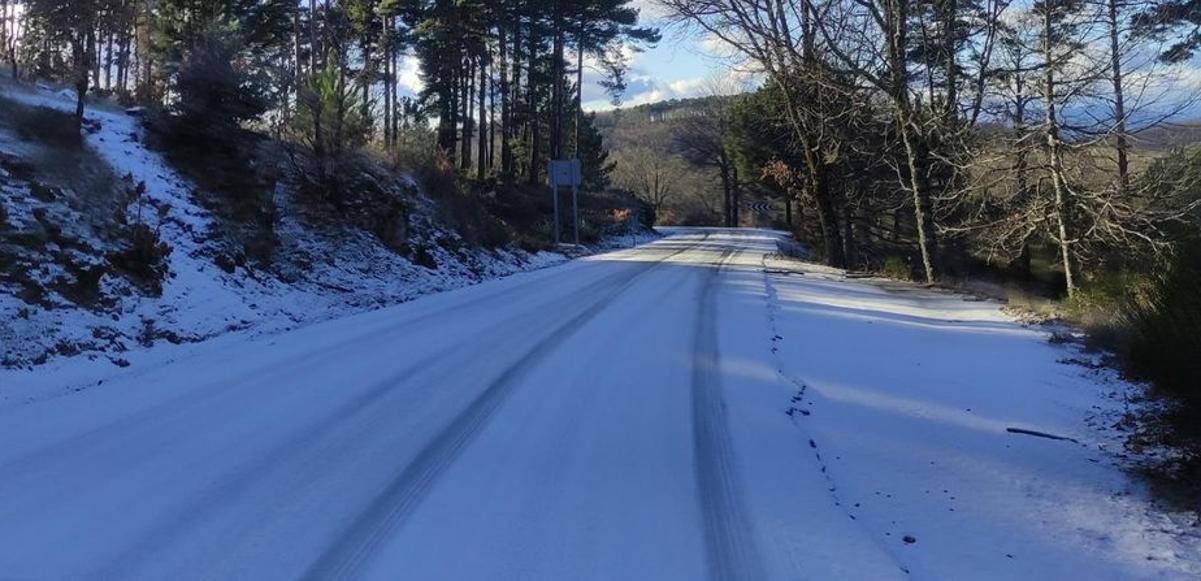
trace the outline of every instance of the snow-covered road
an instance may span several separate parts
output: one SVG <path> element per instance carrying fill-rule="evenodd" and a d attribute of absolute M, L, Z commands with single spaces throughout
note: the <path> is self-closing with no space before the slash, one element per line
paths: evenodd
<path fill-rule="evenodd" d="M 1045 333 L 1013 324 L 995 305 L 931 291 L 882 288 L 823 269 L 771 259 L 778 235 L 767 231 L 681 230 L 657 242 L 277 335 L 227 342 L 167 364 L 131 368 L 77 393 L 0 407 L 0 578 L 47 579 L 821 579 L 1187 578 L 1198 573 L 1197 538 L 1180 534 L 1098 448 L 1106 439 L 1085 424 L 1089 413 L 1103 418 L 1121 389 L 1062 361 L 1076 352 L 1047 342 Z M 1056 434 L 1076 441 L 1032 437 L 1010 428 Z"/>

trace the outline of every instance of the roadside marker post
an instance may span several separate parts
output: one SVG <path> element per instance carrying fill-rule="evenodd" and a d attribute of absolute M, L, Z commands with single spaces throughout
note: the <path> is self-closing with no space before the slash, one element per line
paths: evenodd
<path fill-rule="evenodd" d="M 561 226 L 559 204 L 559 188 L 569 185 L 572 189 L 572 219 L 574 243 L 579 244 L 578 190 L 582 177 L 580 161 L 576 158 L 568 160 L 551 160 L 548 169 L 548 183 L 553 197 L 554 217 L 554 241 L 557 246 L 560 242 L 560 236 Z"/>

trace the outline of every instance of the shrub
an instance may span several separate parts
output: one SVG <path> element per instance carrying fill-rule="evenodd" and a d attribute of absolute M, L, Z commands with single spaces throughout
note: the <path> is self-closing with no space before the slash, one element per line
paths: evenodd
<path fill-rule="evenodd" d="M 1131 371 L 1138 377 L 1152 381 L 1161 393 L 1168 396 L 1162 414 L 1144 418 L 1132 441 L 1135 446 L 1147 444 L 1157 446 L 1166 443 L 1174 448 L 1179 454 L 1166 456 L 1167 462 L 1151 467 L 1156 476 L 1166 476 L 1176 481 L 1175 492 L 1191 493 L 1194 499 L 1201 496 L 1201 293 L 1201 242 L 1194 240 L 1177 254 L 1166 272 L 1154 279 L 1155 283 L 1144 297 L 1128 301 L 1124 306 L 1122 317 L 1128 331 L 1122 353 Z"/>
<path fill-rule="evenodd" d="M 1151 279 L 1151 283 L 1130 293 L 1124 302 L 1121 317 L 1131 330 L 1128 355 L 1134 371 L 1140 375 L 1154 379 L 1156 384 L 1187 399 L 1201 418 L 1201 291 L 1201 241 L 1193 240 L 1179 250 L 1165 271 Z M 1201 437 L 1201 422 L 1191 426 L 1193 436 Z"/>
<path fill-rule="evenodd" d="M 1067 318 L 1088 329 L 1092 337 L 1119 351 L 1126 346 L 1120 344 L 1128 334 L 1131 323 L 1129 316 L 1136 311 L 1150 308 L 1149 299 L 1157 283 L 1152 275 L 1123 269 L 1090 273 L 1076 293 L 1062 304 L 1062 309 Z"/>
<path fill-rule="evenodd" d="M 434 167 L 426 167 L 417 170 L 414 176 L 426 194 L 437 203 L 439 212 L 445 224 L 457 232 L 466 241 L 470 244 L 487 248 L 497 248 L 510 242 L 511 238 L 508 228 L 489 209 L 487 205 L 486 194 L 467 188 L 451 170 Z"/>
<path fill-rule="evenodd" d="M 158 232 L 141 223 L 128 226 L 124 248 L 109 255 L 108 260 L 114 267 L 127 275 L 146 292 L 154 296 L 161 295 L 163 281 L 168 271 L 167 258 L 172 250 L 169 245 L 161 241 Z"/>
<path fill-rule="evenodd" d="M 438 270 L 438 264 L 429 250 L 425 245 L 419 245 L 412 249 L 408 256 L 409 260 L 414 264 L 433 270 Z"/>
<path fill-rule="evenodd" d="M 60 147 L 68 149 L 75 149 L 82 146 L 83 140 L 73 115 L 46 107 L 29 107 L 4 99 L 3 106 L 12 112 L 12 124 L 17 134 L 23 139 L 40 143 L 53 147 Z"/>
<path fill-rule="evenodd" d="M 1161 411 L 1141 418 L 1130 444 L 1138 447 L 1168 444 L 1181 453 L 1167 456 L 1167 464 L 1152 467 L 1157 474 L 1192 479 L 1191 486 L 1201 488 L 1201 435 L 1201 295 L 1196 290 L 1201 287 L 1201 239 L 1194 238 L 1182 244 L 1171 258 L 1149 272 L 1121 271 L 1096 274 L 1065 305 L 1065 315 L 1089 331 L 1090 340 L 1112 351 L 1124 363 L 1124 369 L 1132 378 L 1151 382 L 1161 395 L 1168 396 Z"/>
<path fill-rule="evenodd" d="M 878 272 L 883 276 L 890 278 L 901 280 L 912 280 L 912 269 L 903 257 L 896 256 L 887 256 L 883 261 Z"/>
<path fill-rule="evenodd" d="M 100 283 L 105 271 L 102 266 L 93 266 L 91 267 L 79 267 L 71 268 L 73 277 L 62 293 L 70 299 L 77 303 L 85 306 L 95 304 L 101 295 Z"/>

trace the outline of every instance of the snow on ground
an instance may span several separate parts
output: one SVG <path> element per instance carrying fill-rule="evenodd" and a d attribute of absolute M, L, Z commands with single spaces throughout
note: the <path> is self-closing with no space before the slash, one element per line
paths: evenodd
<path fill-rule="evenodd" d="M 1201 572 L 1201 541 L 1115 465 L 1110 434 L 1087 421 L 1119 409 L 1132 386 L 1084 372 L 1074 347 L 1050 343 L 1046 331 L 1014 323 L 996 304 L 906 285 L 846 279 L 840 271 L 774 257 L 780 234 L 768 231 L 678 230 L 663 240 L 268 336 L 224 335 L 171 362 L 132 367 L 77 393 L 30 403 L 0 401 L 0 571 L 22 578 L 723 579 L 1195 579 Z M 45 367 L 41 381 L 66 383 L 65 375 Z"/>
<path fill-rule="evenodd" d="M 1122 382 L 1114 371 L 1097 367 L 1098 355 L 1083 353 L 1078 346 L 1053 343 L 1049 329 L 1020 325 L 996 303 L 889 281 L 847 281 L 837 270 L 767 256 L 762 281 L 767 297 L 771 349 L 777 374 L 792 385 L 794 393 L 788 413 L 799 438 L 809 442 L 811 461 L 828 483 L 828 499 L 898 566 L 916 578 L 977 579 L 1054 579 L 1195 578 L 1201 574 L 1201 540 L 1194 515 L 1170 514 L 1155 506 L 1145 487 L 1121 472 L 1120 437 L 1110 423 L 1143 388 Z"/>
<path fill-rule="evenodd" d="M 30 390 L 16 391 L 13 385 L 27 385 L 59 368 L 79 381 L 99 379 L 127 365 L 176 357 L 192 348 L 166 343 L 193 342 L 229 333 L 272 333 L 301 325 L 406 301 L 422 295 L 564 262 L 566 254 L 551 252 L 529 253 L 518 249 L 471 250 L 460 244 L 437 244 L 439 240 L 457 241 L 459 237 L 429 217 L 435 212 L 429 199 L 417 200 L 422 209 L 414 219 L 423 222 L 423 235 L 430 239 L 427 248 L 439 267 L 435 270 L 413 264 L 363 231 L 315 232 L 289 211 L 287 192 L 277 193 L 280 219 L 275 231 L 293 256 L 301 256 L 311 263 L 295 280 L 285 282 L 269 273 L 240 270 L 230 274 L 215 265 L 210 238 L 214 217 L 192 199 L 192 186 L 168 166 L 161 156 L 145 147 L 137 118 L 103 104 L 88 107 L 86 117 L 95 129 L 87 135 L 87 144 L 130 184 L 145 183 L 145 195 L 127 210 L 158 229 L 163 240 L 172 247 L 169 276 L 160 297 L 141 296 L 107 274 L 101 285 L 113 296 L 125 295 L 114 309 L 87 310 L 59 300 L 59 308 L 38 308 L 0 290 L 0 359 L 22 369 L 0 369 L 0 398 L 31 397 Z M 74 109 L 74 93 L 5 83 L 2 94 L 21 103 L 67 111 Z M 20 140 L 7 139 L 0 143 L 0 152 L 19 156 Z M 606 241 L 608 247 L 646 240 L 621 237 Z M 45 272 L 47 278 L 61 273 Z"/>

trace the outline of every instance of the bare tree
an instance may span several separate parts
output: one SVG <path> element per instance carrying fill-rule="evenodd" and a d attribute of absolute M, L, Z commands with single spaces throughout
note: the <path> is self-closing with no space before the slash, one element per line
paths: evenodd
<path fill-rule="evenodd" d="M 709 97 L 698 107 L 691 110 L 689 115 L 681 121 L 674 137 L 674 149 L 696 166 L 712 168 L 719 176 L 722 186 L 723 215 L 726 226 L 733 227 L 739 225 L 740 184 L 738 170 L 727 144 L 727 137 L 730 121 L 729 97 L 722 97 L 717 91 L 711 91 Z"/>
<path fill-rule="evenodd" d="M 680 195 L 680 180 L 687 170 L 686 166 L 677 158 L 663 155 L 658 151 L 639 146 L 622 150 L 615 156 L 614 180 L 617 185 L 629 190 L 652 207 L 656 214 L 660 213 L 667 204 Z"/>

